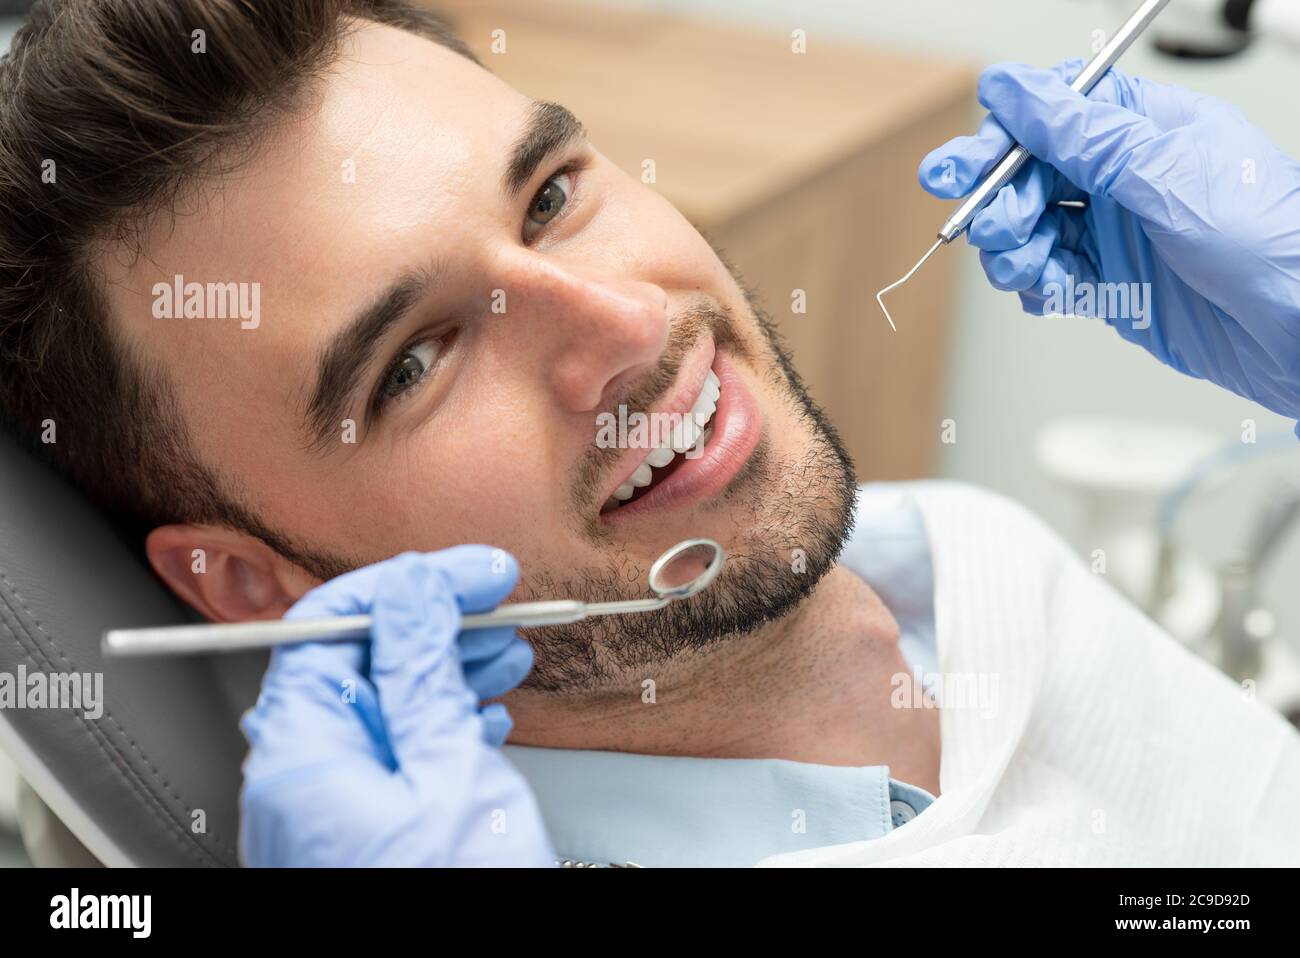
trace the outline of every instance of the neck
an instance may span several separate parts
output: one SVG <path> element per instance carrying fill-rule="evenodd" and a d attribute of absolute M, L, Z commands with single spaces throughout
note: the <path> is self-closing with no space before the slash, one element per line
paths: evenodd
<path fill-rule="evenodd" d="M 906 701 L 912 702 L 912 671 L 898 650 L 898 624 L 869 586 L 850 570 L 838 565 L 795 611 L 757 631 L 628 678 L 624 691 L 570 699 L 518 691 L 505 698 L 515 723 L 510 743 L 546 747 L 722 758 L 773 758 L 832 765 L 888 765 L 892 776 L 938 794 L 939 714 L 936 708 L 895 708 L 890 703 L 902 681 Z"/>

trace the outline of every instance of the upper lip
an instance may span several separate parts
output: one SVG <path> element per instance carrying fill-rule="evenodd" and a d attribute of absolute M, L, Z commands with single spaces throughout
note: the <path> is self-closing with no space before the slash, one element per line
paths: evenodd
<path fill-rule="evenodd" d="M 716 343 L 710 338 L 700 344 L 680 366 L 676 383 L 668 394 L 670 400 L 654 410 L 646 410 L 647 416 L 662 415 L 686 416 L 692 409 L 703 388 L 716 354 Z M 627 482 L 652 449 L 646 448 L 628 448 L 619 459 L 619 467 L 614 473 L 621 478 L 609 486 L 600 500 L 601 505 L 607 501 L 620 486 Z"/>

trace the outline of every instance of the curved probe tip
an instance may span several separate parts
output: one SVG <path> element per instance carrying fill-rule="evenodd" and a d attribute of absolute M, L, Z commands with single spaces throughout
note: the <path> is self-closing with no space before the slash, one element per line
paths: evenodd
<path fill-rule="evenodd" d="M 906 283 L 937 250 L 944 242 L 942 235 L 916 264 L 900 279 L 881 290 L 876 295 L 877 300 L 890 325 L 892 330 L 896 332 L 897 328 L 883 300 L 884 295 Z"/>

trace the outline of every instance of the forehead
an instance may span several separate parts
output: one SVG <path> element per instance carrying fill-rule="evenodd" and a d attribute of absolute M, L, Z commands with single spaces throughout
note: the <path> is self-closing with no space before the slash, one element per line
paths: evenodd
<path fill-rule="evenodd" d="M 305 109 L 270 131 L 252 159 L 230 174 L 204 182 L 173 216 L 163 216 L 143 236 L 143 256 L 111 249 L 100 258 L 114 330 L 143 355 L 168 369 L 200 447 L 208 396 L 230 392 L 232 379 L 238 380 L 242 404 L 253 408 L 300 403 L 301 377 L 266 375 L 272 369 L 305 371 L 331 335 L 400 272 L 427 268 L 453 251 L 477 218 L 499 217 L 497 189 L 511 146 L 528 115 L 531 101 L 468 59 L 413 34 L 390 27 L 364 25 L 344 39 L 339 59 L 318 83 Z M 243 328 L 237 320 L 155 318 L 155 286 L 179 276 L 187 282 L 257 284 L 261 319 L 257 329 Z"/>

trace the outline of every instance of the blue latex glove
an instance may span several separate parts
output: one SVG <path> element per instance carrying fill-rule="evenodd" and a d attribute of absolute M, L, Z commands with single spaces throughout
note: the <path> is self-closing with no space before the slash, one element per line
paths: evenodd
<path fill-rule="evenodd" d="M 1068 313 L 1101 316 L 1123 336 L 1183 373 L 1214 382 L 1286 416 L 1300 417 L 1300 164 L 1281 152 L 1231 104 L 1187 90 L 1126 76 L 1111 69 L 1086 99 L 1068 88 L 1083 62 L 1073 61 L 1048 71 L 1010 63 L 991 66 L 979 80 L 979 100 L 991 113 L 975 136 L 956 138 L 925 157 L 918 171 L 922 187 L 939 198 L 966 196 L 1016 139 L 1035 156 L 973 221 L 969 236 L 994 287 L 1018 292 L 1025 309 L 1037 315 Z M 1106 296 L 1097 284 L 1150 284 L 1143 316 L 1130 304 L 1126 316 L 1106 316 L 1123 300 Z M 1056 206 L 1060 200 L 1085 200 L 1086 210 Z M 1093 309 L 1081 284 L 1092 284 Z"/>
<path fill-rule="evenodd" d="M 508 733 L 511 721 L 499 702 L 480 709 L 480 701 L 505 693 L 519 683 L 532 666 L 532 649 L 510 628 L 471 631 L 457 637 L 462 612 L 490 611 L 508 595 L 519 577 L 516 560 L 500 550 L 474 545 L 427 554 L 408 553 L 336 578 L 305 595 L 284 618 L 371 614 L 373 621 L 370 642 L 316 642 L 276 648 L 257 703 L 241 723 L 252 748 L 244 766 L 240 843 L 243 861 L 249 866 L 414 866 L 553 865 L 555 860 L 534 799 L 524 781 L 498 748 Z"/>

